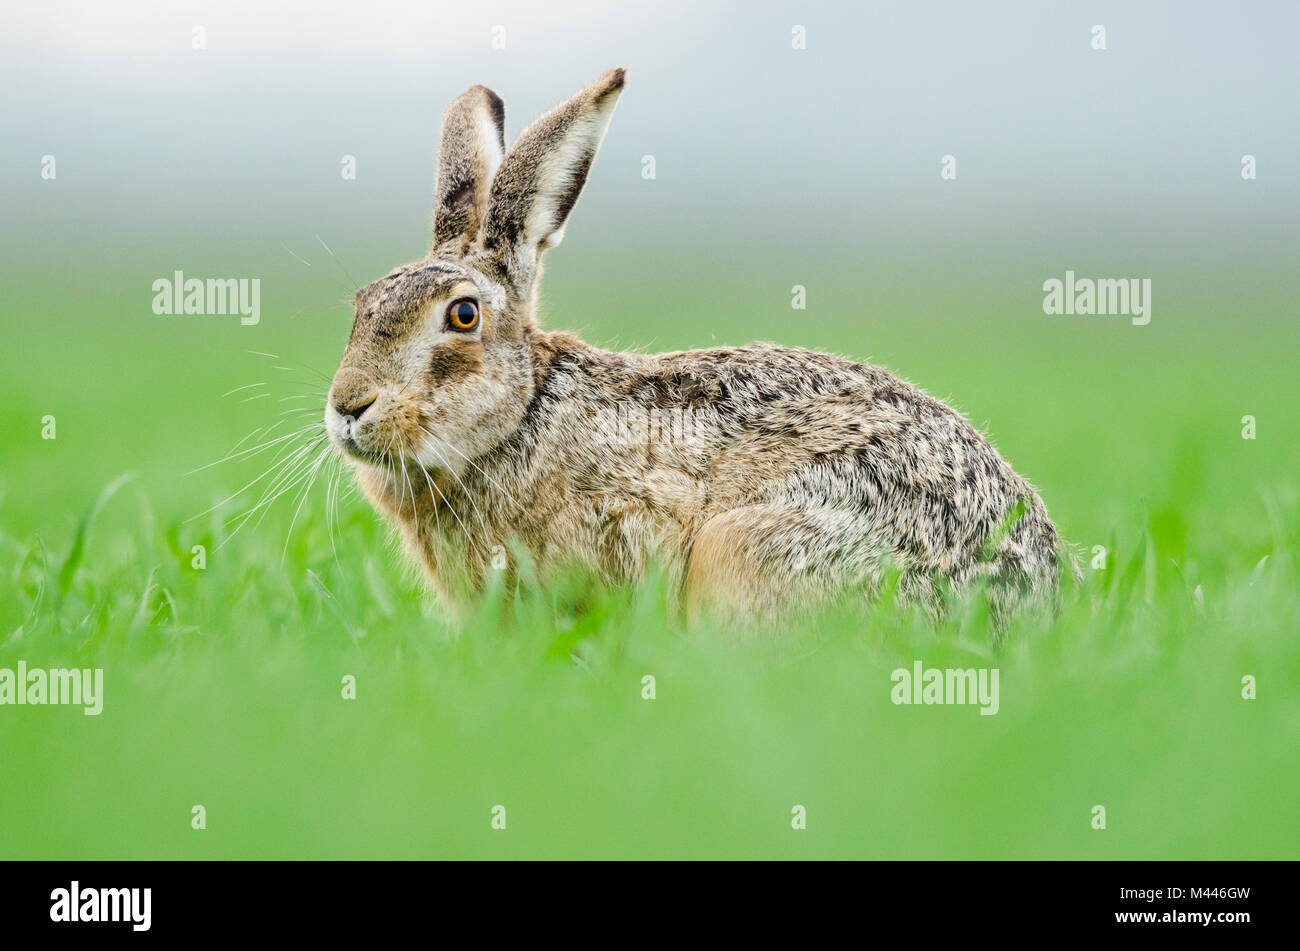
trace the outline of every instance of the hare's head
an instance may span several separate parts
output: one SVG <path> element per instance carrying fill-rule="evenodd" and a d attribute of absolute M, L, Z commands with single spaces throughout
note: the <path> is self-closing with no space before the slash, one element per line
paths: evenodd
<path fill-rule="evenodd" d="M 624 83 L 624 71 L 617 68 L 531 124 L 506 153 L 503 102 L 490 90 L 476 85 L 452 102 L 444 116 L 437 178 L 432 247 L 428 255 L 361 289 L 356 295 L 354 327 L 328 395 L 325 426 L 335 447 L 357 462 L 382 467 L 415 463 L 427 470 L 460 468 L 517 429 L 534 391 L 534 372 L 531 339 L 541 254 L 561 240 L 565 223 L 580 193 Z"/>

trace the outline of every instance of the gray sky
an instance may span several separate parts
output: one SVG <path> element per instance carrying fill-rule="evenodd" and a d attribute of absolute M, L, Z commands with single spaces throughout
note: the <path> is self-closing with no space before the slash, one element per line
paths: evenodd
<path fill-rule="evenodd" d="M 629 84 L 569 235 L 595 254 L 618 243 L 726 246 L 779 241 L 857 254 L 937 255 L 957 267 L 978 247 L 1052 271 L 1085 243 L 1102 258 L 1174 253 L 1217 259 L 1293 253 L 1300 196 L 1298 5 L 1290 2 L 724 3 L 674 2 L 323 3 L 193 2 L 145 0 L 107 5 L 88 1 L 7 10 L 0 42 L 5 147 L 0 153 L 7 253 L 15 260 L 82 247 L 211 248 L 255 259 L 325 236 L 361 269 L 418 256 L 427 229 L 438 123 L 447 100 L 480 81 L 504 96 L 511 138 L 535 115 L 615 64 L 629 67 Z M 58 187 L 40 179 L 41 158 L 55 155 Z M 1256 155 L 1258 180 L 1241 180 L 1242 155 Z M 956 157 L 957 181 L 940 181 L 942 156 Z M 356 156 L 357 180 L 339 176 L 344 155 Z M 1092 49 L 1093 25 L 1106 27 L 1106 50 Z M 806 27 L 807 49 L 791 48 L 794 25 Z M 644 155 L 656 157 L 655 181 L 640 176 Z M 192 49 L 195 25 L 205 30 L 206 50 Z M 160 271 L 156 255 L 142 269 Z"/>

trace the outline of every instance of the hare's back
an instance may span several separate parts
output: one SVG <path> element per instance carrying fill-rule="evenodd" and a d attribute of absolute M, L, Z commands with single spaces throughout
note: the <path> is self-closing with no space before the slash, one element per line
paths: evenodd
<path fill-rule="evenodd" d="M 721 422 L 709 467 L 710 490 L 715 503 L 723 508 L 759 502 L 836 511 L 861 519 L 864 528 L 887 538 L 889 547 L 911 551 L 920 561 L 937 564 L 972 558 L 990 532 L 1021 499 L 1026 499 L 1033 521 L 1043 508 L 1035 492 L 961 413 L 883 368 L 813 351 L 760 345 L 698 352 L 693 373 L 714 380 Z"/>

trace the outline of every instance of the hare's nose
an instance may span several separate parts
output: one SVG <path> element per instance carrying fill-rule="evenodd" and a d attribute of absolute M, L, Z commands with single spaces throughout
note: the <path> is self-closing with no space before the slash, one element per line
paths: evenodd
<path fill-rule="evenodd" d="M 380 390 L 369 378 L 366 374 L 352 367 L 342 367 L 332 381 L 329 393 L 329 401 L 333 409 L 341 416 L 359 421 L 362 416 L 377 400 L 380 395 Z"/>
<path fill-rule="evenodd" d="M 359 421 L 362 416 L 376 401 L 376 397 L 375 396 L 364 397 L 362 402 L 352 402 L 350 406 L 346 401 L 334 401 L 334 409 L 342 416 L 352 418 Z"/>

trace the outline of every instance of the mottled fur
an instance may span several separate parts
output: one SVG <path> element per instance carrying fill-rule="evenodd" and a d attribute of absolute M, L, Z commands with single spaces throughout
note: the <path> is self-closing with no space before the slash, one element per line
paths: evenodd
<path fill-rule="evenodd" d="M 433 248 L 427 258 L 396 270 L 358 293 L 354 328 L 330 393 L 326 423 L 338 449 L 354 461 L 364 493 L 397 527 L 438 593 L 453 605 L 484 589 L 495 558 L 514 570 L 512 543 L 522 543 L 542 574 L 575 564 L 618 586 L 638 580 L 652 561 L 665 565 L 690 614 L 714 610 L 744 621 L 770 621 L 837 596 L 869 596 L 895 568 L 902 594 L 937 610 L 944 588 L 959 591 L 984 578 L 999 616 L 1016 603 L 1048 600 L 1057 586 L 1059 538 L 1040 498 L 963 416 L 883 369 L 830 355 L 769 344 L 651 355 L 602 351 L 566 333 L 542 331 L 534 318 L 541 252 L 558 243 L 623 87 L 624 71 L 616 69 L 532 124 L 503 156 L 503 110 L 495 94 L 476 86 L 451 104 L 444 119 Z M 447 306 L 466 297 L 479 303 L 482 323 L 470 334 L 447 327 Z M 617 423 L 650 420 L 644 431 Z M 1018 504 L 1024 515 L 1006 527 Z"/>

